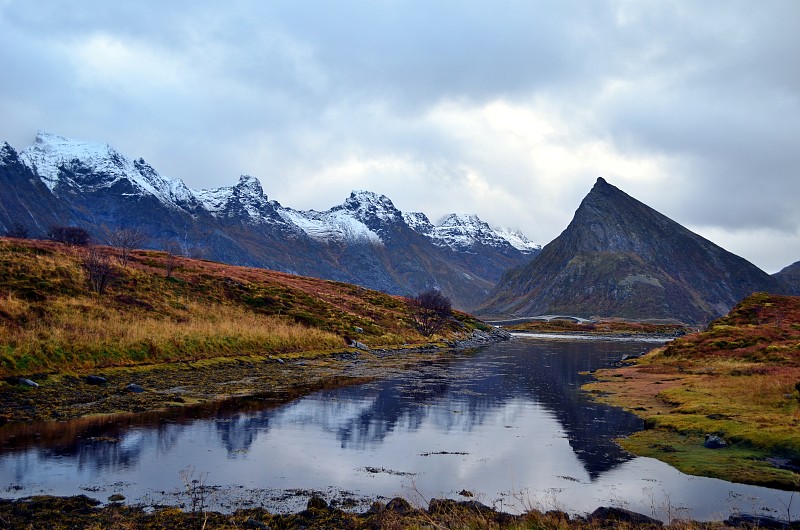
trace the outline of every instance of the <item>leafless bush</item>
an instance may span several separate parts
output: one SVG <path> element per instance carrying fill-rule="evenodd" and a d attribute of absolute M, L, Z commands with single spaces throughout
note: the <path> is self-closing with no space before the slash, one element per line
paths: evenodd
<path fill-rule="evenodd" d="M 178 263 L 177 257 L 182 254 L 181 249 L 177 242 L 170 240 L 164 240 L 161 245 L 163 250 L 167 254 L 164 265 L 165 265 L 165 278 L 171 278 L 174 271 Z"/>
<path fill-rule="evenodd" d="M 447 296 L 437 289 L 431 289 L 421 293 L 408 301 L 411 309 L 411 316 L 418 331 L 423 335 L 428 337 L 440 331 L 445 325 L 452 313 L 452 306 L 451 302 Z"/>
<path fill-rule="evenodd" d="M 118 250 L 120 263 L 123 267 L 127 266 L 132 251 L 140 248 L 148 241 L 148 236 L 140 230 L 133 228 L 119 228 L 108 231 L 107 235 L 109 243 Z"/>
<path fill-rule="evenodd" d="M 91 240 L 91 236 L 88 231 L 80 227 L 64 226 L 52 226 L 48 233 L 48 238 L 53 241 L 75 246 L 88 246 Z"/>
<path fill-rule="evenodd" d="M 98 247 L 93 246 L 88 248 L 83 255 L 81 261 L 81 265 L 87 275 L 91 289 L 99 294 L 103 294 L 107 288 L 118 275 L 117 271 L 107 254 L 101 251 Z"/>

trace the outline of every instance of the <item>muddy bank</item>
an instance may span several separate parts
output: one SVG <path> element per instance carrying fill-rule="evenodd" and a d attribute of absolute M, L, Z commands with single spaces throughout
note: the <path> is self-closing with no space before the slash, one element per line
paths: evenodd
<path fill-rule="evenodd" d="M 509 338 L 501 329 L 486 333 L 477 330 L 457 341 L 404 348 L 364 350 L 354 347 L 335 352 L 293 354 L 280 357 L 273 355 L 230 357 L 188 362 L 110 369 L 81 374 L 33 374 L 0 382 L 0 426 L 14 423 L 62 421 L 102 414 L 143 413 L 218 402 L 232 397 L 255 396 L 281 403 L 320 389 L 394 375 L 416 364 Z"/>

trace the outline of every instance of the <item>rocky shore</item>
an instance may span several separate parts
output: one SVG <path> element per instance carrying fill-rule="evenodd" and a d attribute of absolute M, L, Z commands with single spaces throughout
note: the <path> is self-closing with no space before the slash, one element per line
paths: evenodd
<path fill-rule="evenodd" d="M 454 341 L 385 349 L 373 349 L 354 341 L 350 348 L 331 352 L 313 352 L 280 356 L 272 355 L 229 357 L 198 361 L 144 366 L 115 368 L 83 374 L 32 374 L 0 381 L 0 425 L 33 422 L 63 421 L 102 414 L 155 412 L 175 407 L 202 406 L 232 398 L 258 396 L 264 401 L 282 403 L 322 388 L 329 388 L 394 375 L 416 364 L 511 338 L 509 334 L 499 328 L 487 332 L 476 330 Z M 8 435 L 8 428 L 0 432 L 0 444 Z"/>
<path fill-rule="evenodd" d="M 294 530 L 339 529 L 388 529 L 397 530 L 427 528 L 520 530 L 527 529 L 598 529 L 605 528 L 660 529 L 666 528 L 686 530 L 741 528 L 774 528 L 791 529 L 800 528 L 800 524 L 782 521 L 774 518 L 734 514 L 722 522 L 699 522 L 678 520 L 663 522 L 643 514 L 616 507 L 601 507 L 586 516 L 577 516 L 554 510 L 545 512 L 534 510 L 518 515 L 501 512 L 473 500 L 431 499 L 426 508 L 416 507 L 400 497 L 385 502 L 376 501 L 365 513 L 352 513 L 331 505 L 320 497 L 312 497 L 304 510 L 289 514 L 274 514 L 260 508 L 242 509 L 230 514 L 206 511 L 196 505 L 194 509 L 158 508 L 151 510 L 115 502 L 104 505 L 85 496 L 69 497 L 34 497 L 12 501 L 0 499 L 0 528 L 47 528 L 56 530 L 79 528 L 152 529 L 193 529 L 203 528 L 226 529 Z"/>

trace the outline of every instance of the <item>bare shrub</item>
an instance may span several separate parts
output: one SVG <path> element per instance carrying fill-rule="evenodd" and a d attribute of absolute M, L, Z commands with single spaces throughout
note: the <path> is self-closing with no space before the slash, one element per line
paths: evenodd
<path fill-rule="evenodd" d="M 108 231 L 107 235 L 109 243 L 118 250 L 120 263 L 123 267 L 127 266 L 132 251 L 141 248 L 148 240 L 148 236 L 140 230 L 133 228 L 118 228 Z"/>
<path fill-rule="evenodd" d="M 101 251 L 98 247 L 93 246 L 88 248 L 81 258 L 81 265 L 87 275 L 91 289 L 99 294 L 103 294 L 109 286 L 118 275 L 117 271 L 107 254 Z"/>
<path fill-rule="evenodd" d="M 53 241 L 75 246 L 88 246 L 91 240 L 91 236 L 88 231 L 80 227 L 64 226 L 52 226 L 48 233 L 48 238 Z"/>
<path fill-rule="evenodd" d="M 447 296 L 437 289 L 430 289 L 417 295 L 417 296 L 408 300 L 412 318 L 417 329 L 423 336 L 430 337 L 442 329 L 452 313 L 452 306 L 451 302 Z"/>
<path fill-rule="evenodd" d="M 182 254 L 180 246 L 177 242 L 170 240 L 164 240 L 162 243 L 162 248 L 167 255 L 164 263 L 165 269 L 165 278 L 171 278 L 174 271 L 177 267 L 178 263 L 177 257 Z"/>

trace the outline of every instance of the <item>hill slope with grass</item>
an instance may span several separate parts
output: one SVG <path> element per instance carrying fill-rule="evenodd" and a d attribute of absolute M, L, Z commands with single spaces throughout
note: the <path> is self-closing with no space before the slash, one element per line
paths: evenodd
<path fill-rule="evenodd" d="M 45 372 L 66 372 L 243 355 L 268 355 L 342 349 L 354 339 L 370 347 L 388 347 L 427 342 L 416 329 L 405 299 L 343 283 L 307 278 L 265 270 L 225 265 L 208 261 L 182 258 L 158 251 L 134 251 L 125 267 L 116 262 L 116 250 L 108 247 L 71 247 L 53 242 L 0 238 L 0 376 L 6 377 Z M 449 339 L 485 325 L 457 311 L 440 334 Z M 107 268 L 108 283 L 99 295 L 91 265 L 91 258 Z"/>
<path fill-rule="evenodd" d="M 612 404 L 625 407 L 644 418 L 649 429 L 635 434 L 622 442 L 623 447 L 637 454 L 661 459 L 687 473 L 796 490 L 800 485 L 800 297 L 756 293 L 735 306 L 728 315 L 712 322 L 705 331 L 684 336 L 644 356 L 631 366 L 597 372 L 597 377 L 602 381 L 585 386 Z M 706 448 L 706 435 L 714 435 L 727 444 L 721 449 Z"/>

